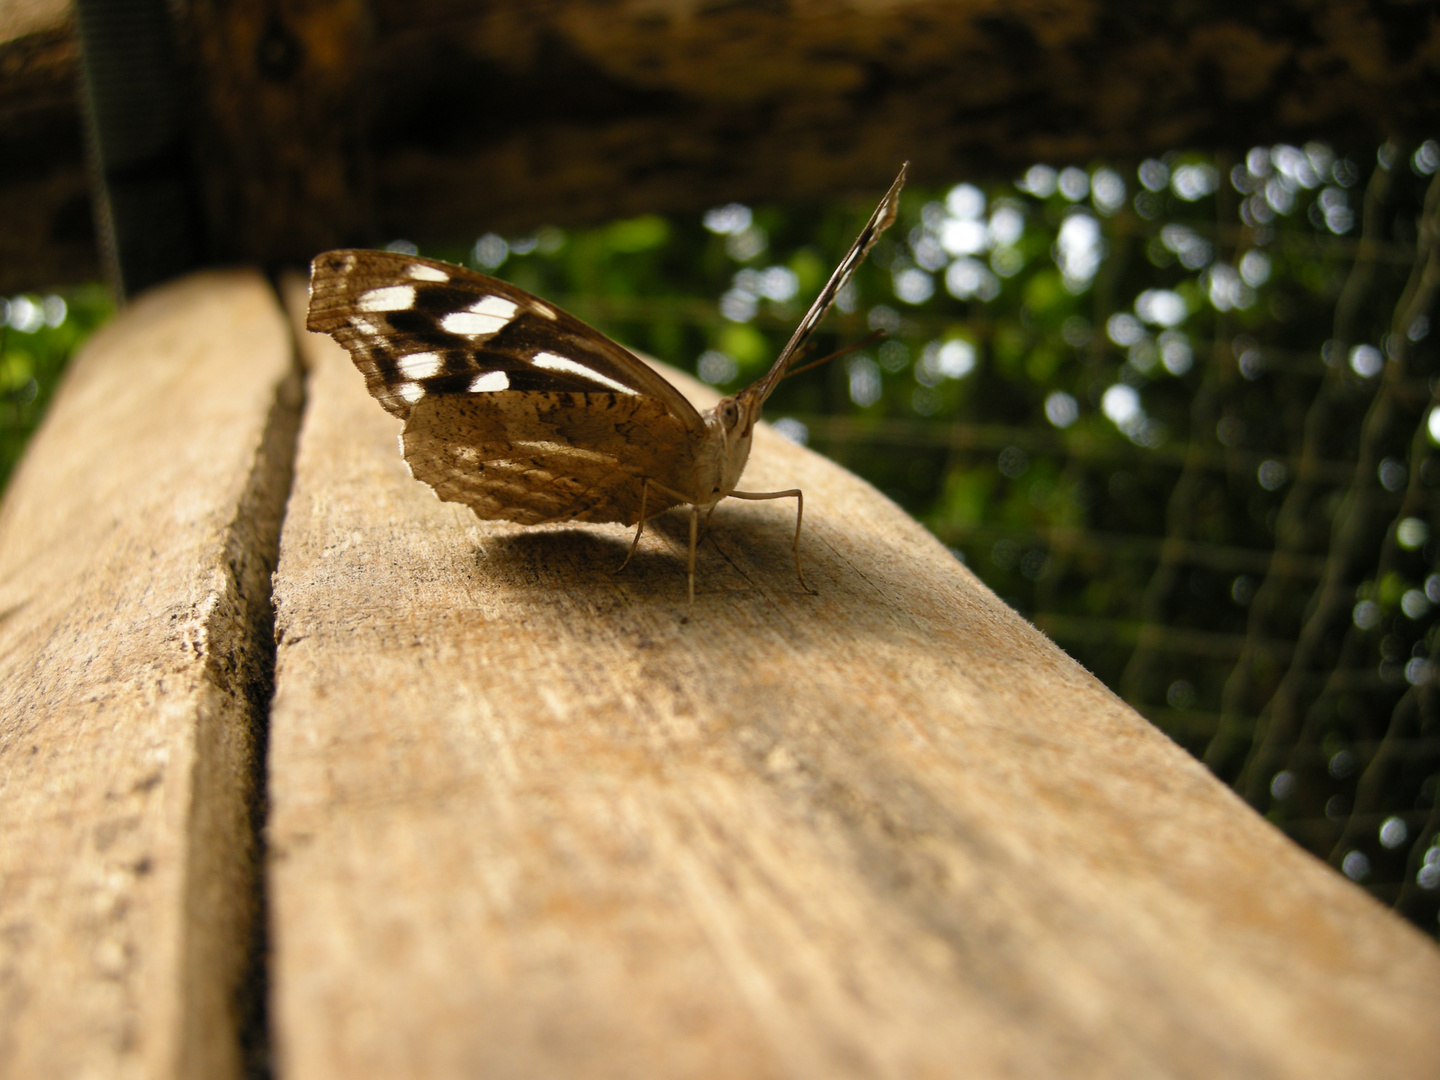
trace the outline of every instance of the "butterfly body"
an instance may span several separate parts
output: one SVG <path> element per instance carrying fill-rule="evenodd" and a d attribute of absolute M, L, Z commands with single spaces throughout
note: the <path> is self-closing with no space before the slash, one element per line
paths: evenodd
<path fill-rule="evenodd" d="M 329 334 L 348 350 L 379 404 L 405 423 L 400 447 L 413 476 L 431 485 L 441 499 L 468 504 L 479 517 L 529 525 L 568 521 L 635 525 L 637 544 L 646 519 L 681 504 L 691 507 L 690 592 L 693 601 L 696 520 L 725 498 L 800 498 L 800 491 L 749 493 L 738 488 L 764 401 L 790 368 L 811 332 L 879 235 L 894 219 L 903 170 L 771 369 L 758 382 L 702 413 L 648 364 L 574 317 L 511 284 L 458 266 L 403 253 L 357 250 L 328 251 L 313 260 L 308 329 Z M 797 510 L 796 553 L 797 573 L 800 514 Z"/>

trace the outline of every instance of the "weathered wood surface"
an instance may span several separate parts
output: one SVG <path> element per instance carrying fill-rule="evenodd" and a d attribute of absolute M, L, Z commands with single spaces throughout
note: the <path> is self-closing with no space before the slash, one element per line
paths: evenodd
<path fill-rule="evenodd" d="M 0 508 L 0 1076 L 9 1078 L 222 1077 L 240 1075 L 240 994 L 256 912 L 253 809 L 257 720 L 265 703 L 270 663 L 268 589 L 299 409 L 291 336 L 264 278 L 238 272 L 200 276 L 149 296 L 96 336 L 77 359 Z"/>
<path fill-rule="evenodd" d="M 807 489 L 806 594 L 794 582 L 785 507 L 726 503 L 702 552 L 699 601 L 687 624 L 681 520 L 668 521 L 621 576 L 622 530 L 485 525 L 409 480 L 394 448 L 395 429 L 336 346 L 305 336 L 312 381 L 276 578 L 280 648 L 269 740 L 270 1009 L 279 1077 L 508 1076 L 1420 1077 L 1440 1072 L 1440 955 L 1430 942 L 1287 841 L 999 602 L 899 511 L 854 478 L 762 431 L 750 482 Z M 244 273 L 204 275 L 149 296 L 98 337 L 77 361 L 0 514 L 0 1076 L 227 1077 L 240 1069 L 246 954 L 254 929 L 255 734 L 266 712 L 270 626 L 266 597 L 298 414 L 288 331 L 263 280 Z"/>
<path fill-rule="evenodd" d="M 723 503 L 701 552 L 697 605 L 686 624 L 682 519 L 661 526 L 622 575 L 626 532 L 604 527 L 533 529 L 480 521 L 411 480 L 394 447 L 399 424 L 379 410 L 341 349 L 319 336 L 304 339 L 311 389 L 275 583 L 279 645 L 268 776 L 274 1052 L 281 1077 L 331 1077 L 1420 1077 L 1440 1074 L 1440 955 L 1428 940 L 1292 844 L 992 595 L 915 523 L 857 479 L 762 430 L 747 478 L 749 486 L 805 488 L 807 595 L 794 582 L 785 507 Z"/>
<path fill-rule="evenodd" d="M 1366 155 L 1388 134 L 1429 137 L 1440 100 L 1440 30 L 1430 4 L 1276 0 L 1264 5 L 1137 5 L 1124 0 L 999 4 L 989 0 L 891 0 L 876 2 L 699 3 L 694 0 L 265 0 L 195 0 L 175 6 L 189 70 L 195 193 L 205 206 L 212 258 L 307 259 L 319 248 L 395 239 L 465 242 L 489 228 L 514 233 L 656 211 L 692 211 L 733 199 L 832 197 L 882 186 L 898 161 L 910 159 L 919 183 L 1011 175 L 1034 161 L 1086 164 L 1101 156 L 1124 161 L 1181 147 L 1228 148 L 1321 138 Z M 65 5 L 54 0 L 0 0 L 0 291 L 93 276 L 75 76 L 79 65 Z"/>

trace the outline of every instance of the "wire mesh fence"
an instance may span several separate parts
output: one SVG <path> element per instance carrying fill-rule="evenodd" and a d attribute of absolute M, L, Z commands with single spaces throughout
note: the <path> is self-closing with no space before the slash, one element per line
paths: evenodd
<path fill-rule="evenodd" d="M 1252 151 L 1244 165 L 1198 162 L 1178 166 L 1211 170 L 1206 199 L 1185 199 L 1174 183 L 1159 205 L 1140 202 L 1168 169 L 1162 161 L 1140 166 L 1141 199 L 1099 233 L 1105 247 L 1089 282 L 1062 282 L 1089 310 L 1059 319 L 1025 298 L 1013 324 L 997 318 L 971 330 L 977 372 L 1003 372 L 1007 335 L 1019 336 L 1027 365 L 1058 336 L 1073 353 L 979 391 L 946 430 L 922 434 L 814 423 L 827 449 L 859 468 L 882 454 L 857 448 L 905 442 L 941 451 L 942 491 L 920 514 L 993 586 L 1295 839 L 1433 933 L 1440 904 L 1436 793 L 1440 747 L 1435 708 L 1435 486 L 1440 483 L 1432 323 L 1440 277 L 1440 225 L 1433 143 L 1408 154 L 1387 145 L 1368 169 L 1316 147 Z M 1337 216 L 1340 169 L 1364 192 L 1356 221 Z M 1088 405 L 1134 445 L 1080 424 Z M 1084 212 L 1071 210 L 1056 230 L 1054 260 L 1065 275 L 1064 225 Z M 1180 215 L 1210 205 L 1213 223 Z"/>

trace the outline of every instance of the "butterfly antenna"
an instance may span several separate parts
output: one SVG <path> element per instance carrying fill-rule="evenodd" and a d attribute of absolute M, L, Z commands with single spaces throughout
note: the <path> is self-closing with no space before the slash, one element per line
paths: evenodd
<path fill-rule="evenodd" d="M 837 267 L 781 352 L 779 358 L 769 372 L 739 395 L 758 407 L 766 400 L 779 382 L 790 373 L 789 368 L 808 339 L 880 236 L 896 220 L 899 195 L 908 173 L 908 162 L 903 165 L 895 180 L 842 261 Z"/>
<path fill-rule="evenodd" d="M 815 360 L 809 362 L 799 367 L 788 370 L 781 379 L 788 378 L 820 366 L 840 357 L 856 352 L 885 336 L 886 331 L 880 328 L 859 342 Z"/>

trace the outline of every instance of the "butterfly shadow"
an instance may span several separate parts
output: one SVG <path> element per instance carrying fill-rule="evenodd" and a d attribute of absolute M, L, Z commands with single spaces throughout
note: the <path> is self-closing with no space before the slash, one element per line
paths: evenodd
<path fill-rule="evenodd" d="M 515 589 L 574 592 L 620 585 L 631 599 L 665 599 L 685 601 L 690 518 L 684 511 L 671 511 L 648 520 L 638 547 L 626 565 L 634 535 L 633 528 L 587 524 L 520 527 L 502 525 L 472 550 L 477 573 Z M 794 571 L 793 518 L 768 519 L 764 512 L 728 504 L 717 511 L 698 544 L 696 556 L 696 603 L 708 594 L 745 591 L 760 587 L 802 591 Z"/>
<path fill-rule="evenodd" d="M 629 594 L 639 597 L 675 595 L 683 599 L 685 587 L 685 553 L 682 537 L 685 528 L 660 530 L 669 542 L 663 545 L 654 543 L 650 534 L 657 529 L 654 521 L 647 525 L 646 536 L 622 573 L 634 531 L 616 526 L 577 525 L 538 526 L 496 533 L 474 549 L 477 572 L 514 590 L 575 593 L 622 583 Z"/>

